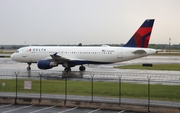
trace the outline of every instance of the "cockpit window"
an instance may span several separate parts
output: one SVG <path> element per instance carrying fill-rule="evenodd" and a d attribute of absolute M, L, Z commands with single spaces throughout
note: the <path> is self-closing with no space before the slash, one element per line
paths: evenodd
<path fill-rule="evenodd" d="M 14 53 L 19 53 L 19 50 L 18 50 Z"/>

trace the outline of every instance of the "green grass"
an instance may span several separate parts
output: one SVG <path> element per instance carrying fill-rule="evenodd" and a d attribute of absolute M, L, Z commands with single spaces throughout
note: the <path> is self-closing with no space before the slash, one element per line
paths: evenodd
<path fill-rule="evenodd" d="M 138 64 L 136 65 L 131 65 L 119 66 L 115 66 L 115 68 L 126 69 L 140 69 L 155 70 L 169 70 L 180 71 L 180 64 L 153 64 L 153 66 L 152 67 L 146 66 L 142 66 L 142 64 Z"/>
<path fill-rule="evenodd" d="M 0 51 L 0 54 L 13 54 L 15 52 L 6 52 Z"/>
<path fill-rule="evenodd" d="M 161 100 L 176 101 L 180 101 L 180 86 L 178 85 L 159 85 L 161 84 L 154 85 L 154 84 L 149 87 L 151 87 L 151 91 L 150 96 L 151 94 L 151 99 Z M 126 83 L 122 83 L 121 87 L 122 91 L 122 97 L 127 98 L 146 99 L 147 99 L 148 94 L 148 88 L 147 84 L 138 84 Z M 113 97 L 118 97 L 119 95 L 119 83 L 113 82 L 94 82 L 94 96 Z M 72 95 L 78 95 L 91 96 L 91 82 L 79 81 L 74 81 L 70 80 L 68 81 L 67 82 L 67 94 Z M 42 93 L 45 94 L 64 94 L 65 92 L 65 81 L 63 80 L 42 80 Z M 32 89 L 30 90 L 24 89 L 24 80 L 19 78 L 18 83 L 18 93 L 39 93 L 40 91 L 40 87 L 39 80 L 31 80 L 32 82 Z M 16 81 L 13 79 L 8 80 L 6 79 L 2 79 L 1 78 L 0 83 L 4 82 L 6 85 L 4 86 L 0 85 L 0 91 L 3 92 L 15 92 L 16 90 Z"/>

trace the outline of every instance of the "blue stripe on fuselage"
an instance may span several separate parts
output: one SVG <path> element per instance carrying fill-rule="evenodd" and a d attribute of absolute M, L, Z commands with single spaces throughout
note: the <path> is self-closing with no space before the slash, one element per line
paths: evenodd
<path fill-rule="evenodd" d="M 88 64 L 111 64 L 113 62 L 103 62 L 89 61 L 85 61 L 79 60 L 75 60 L 73 61 L 75 65 L 79 65 Z"/>

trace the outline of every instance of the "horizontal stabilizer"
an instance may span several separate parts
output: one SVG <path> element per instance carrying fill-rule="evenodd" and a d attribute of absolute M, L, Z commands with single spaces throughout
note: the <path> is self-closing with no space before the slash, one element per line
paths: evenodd
<path fill-rule="evenodd" d="M 132 53 L 139 54 L 143 54 L 147 52 L 144 50 L 137 50 Z"/>

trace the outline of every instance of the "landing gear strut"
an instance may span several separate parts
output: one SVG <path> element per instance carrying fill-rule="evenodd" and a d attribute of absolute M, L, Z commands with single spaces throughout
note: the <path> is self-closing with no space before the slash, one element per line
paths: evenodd
<path fill-rule="evenodd" d="M 66 72 L 70 72 L 71 70 L 71 68 L 69 67 L 65 67 L 64 71 Z"/>
<path fill-rule="evenodd" d="M 85 69 L 85 66 L 81 65 L 79 68 L 80 71 L 85 71 L 86 67 Z"/>
<path fill-rule="evenodd" d="M 31 64 L 32 63 L 28 63 L 27 71 L 30 71 L 31 70 L 31 66 L 30 68 Z"/>

